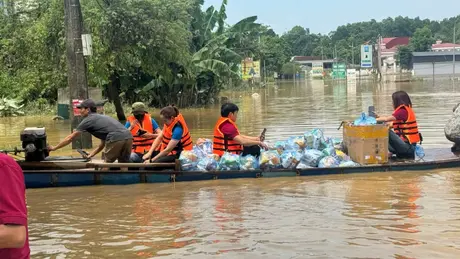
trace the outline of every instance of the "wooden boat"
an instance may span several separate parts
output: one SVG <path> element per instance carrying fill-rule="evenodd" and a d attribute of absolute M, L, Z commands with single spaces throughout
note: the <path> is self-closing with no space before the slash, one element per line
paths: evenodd
<path fill-rule="evenodd" d="M 458 154 L 451 153 L 450 148 L 426 150 L 426 157 L 419 161 L 392 161 L 387 164 L 355 167 L 321 168 L 297 169 L 280 169 L 265 171 L 260 170 L 246 171 L 229 171 L 199 172 L 181 171 L 178 162 L 165 164 L 107 164 L 95 161 L 87 161 L 83 159 L 64 159 L 40 162 L 18 162 L 24 170 L 26 184 L 27 188 L 61 187 L 70 186 L 111 185 L 117 185 L 143 183 L 158 183 L 205 180 L 245 178 L 274 177 L 305 176 L 362 173 L 397 171 L 425 171 L 446 168 L 453 168 L 460 167 L 460 158 Z M 129 168 L 129 171 L 115 170 L 112 168 Z M 157 169 L 162 166 L 162 170 Z"/>

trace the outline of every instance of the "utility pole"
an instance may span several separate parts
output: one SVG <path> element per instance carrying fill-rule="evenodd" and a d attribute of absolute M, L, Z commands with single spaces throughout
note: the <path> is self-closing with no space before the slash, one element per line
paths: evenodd
<path fill-rule="evenodd" d="M 454 80 L 455 79 L 456 67 L 456 23 L 454 23 L 453 40 L 453 75 L 452 79 Z"/>
<path fill-rule="evenodd" d="M 379 34 L 378 43 L 378 50 L 377 48 L 378 52 L 377 51 L 378 55 L 378 69 L 380 77 L 379 81 L 383 80 L 382 79 L 382 75 L 381 58 L 381 44 L 382 40 L 381 42 L 382 37 Z"/>
<path fill-rule="evenodd" d="M 352 41 L 352 64 L 355 65 L 354 49 L 354 44 Z"/>
<path fill-rule="evenodd" d="M 81 122 L 81 116 L 74 116 L 73 111 L 73 99 L 83 100 L 88 98 L 87 80 L 85 59 L 83 55 L 82 36 L 83 26 L 83 22 L 81 8 L 79 0 L 64 0 L 66 46 L 67 66 L 67 75 L 69 91 L 70 117 L 72 122 L 72 130 Z M 72 146 L 73 149 L 80 148 L 91 148 L 92 144 L 90 135 L 87 133 L 82 135 L 82 137 L 73 141 Z"/>

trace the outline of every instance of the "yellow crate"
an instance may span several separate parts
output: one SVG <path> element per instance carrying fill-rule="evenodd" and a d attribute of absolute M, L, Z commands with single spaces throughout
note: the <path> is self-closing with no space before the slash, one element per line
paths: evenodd
<path fill-rule="evenodd" d="M 352 160 L 363 165 L 374 164 L 384 164 L 388 162 L 388 143 L 389 127 L 383 124 L 364 126 L 355 126 L 348 122 L 344 122 L 343 133 L 343 141 L 345 150 Z"/>

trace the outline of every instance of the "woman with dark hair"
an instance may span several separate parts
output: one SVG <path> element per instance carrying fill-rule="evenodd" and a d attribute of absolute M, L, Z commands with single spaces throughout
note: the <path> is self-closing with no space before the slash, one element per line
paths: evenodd
<path fill-rule="evenodd" d="M 394 113 L 390 116 L 377 116 L 377 122 L 385 122 L 391 125 L 392 129 L 389 133 L 389 151 L 399 158 L 415 158 L 415 145 L 423 140 L 419 132 L 415 114 L 412 108 L 412 103 L 408 94 L 404 91 L 399 91 L 392 94 Z"/>
<path fill-rule="evenodd" d="M 143 156 L 143 159 L 152 162 L 160 163 L 173 162 L 178 158 L 183 150 L 192 150 L 192 139 L 187 125 L 182 115 L 176 107 L 172 105 L 165 107 L 160 111 L 160 116 L 164 124 L 163 130 L 152 145 L 148 153 Z M 160 146 L 160 151 L 151 159 L 151 158 L 158 146 Z"/>

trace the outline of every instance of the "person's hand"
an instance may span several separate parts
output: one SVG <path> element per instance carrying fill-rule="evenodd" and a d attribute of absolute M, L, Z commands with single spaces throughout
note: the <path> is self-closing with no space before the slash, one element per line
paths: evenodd
<path fill-rule="evenodd" d="M 372 113 L 375 118 L 379 118 L 380 117 L 374 110 Z"/>
<path fill-rule="evenodd" d="M 265 139 L 265 135 L 260 134 L 262 135 L 259 136 L 259 139 L 262 143 Z"/>
<path fill-rule="evenodd" d="M 150 162 L 151 164 L 150 159 L 145 160 L 143 163 L 146 164 L 150 164 Z"/>
<path fill-rule="evenodd" d="M 154 138 L 154 134 L 150 133 L 146 133 L 140 136 L 140 137 L 148 139 Z"/>
<path fill-rule="evenodd" d="M 48 151 L 51 152 L 56 150 L 53 146 L 49 145 L 48 147 Z"/>
<path fill-rule="evenodd" d="M 150 158 L 152 154 L 149 152 L 145 154 L 144 155 L 142 158 L 143 160 L 148 161 Z"/>
<path fill-rule="evenodd" d="M 263 142 L 260 142 L 259 146 L 266 150 L 270 149 L 269 148 L 267 144 Z"/>

